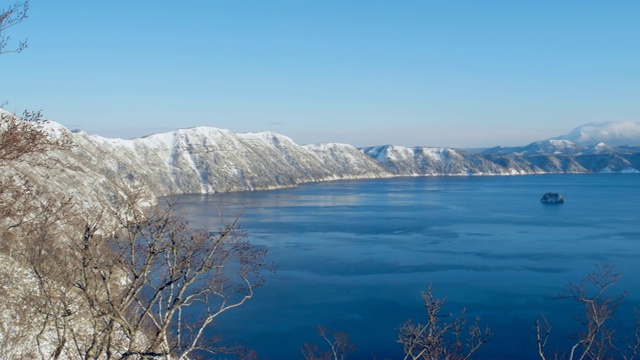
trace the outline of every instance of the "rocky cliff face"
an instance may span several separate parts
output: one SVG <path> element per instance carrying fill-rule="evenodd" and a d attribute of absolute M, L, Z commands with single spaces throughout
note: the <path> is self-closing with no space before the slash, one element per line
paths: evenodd
<path fill-rule="evenodd" d="M 287 137 L 269 132 L 241 134 L 235 134 L 230 131 L 204 127 L 198 127 L 129 140 L 111 139 L 79 133 L 70 134 L 76 146 L 73 150 L 76 156 L 84 159 L 86 164 L 109 178 L 118 178 L 124 181 L 135 181 L 146 184 L 158 195 L 189 193 L 207 193 L 252 190 L 261 190 L 294 186 L 300 183 L 344 179 L 385 177 L 390 175 L 381 165 L 350 145 L 336 144 L 299 146 Z"/>

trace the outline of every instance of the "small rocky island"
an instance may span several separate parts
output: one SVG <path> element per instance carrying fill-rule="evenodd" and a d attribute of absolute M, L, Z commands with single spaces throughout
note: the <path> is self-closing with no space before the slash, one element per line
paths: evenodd
<path fill-rule="evenodd" d="M 562 195 L 558 193 L 548 192 L 550 193 L 545 193 L 540 200 L 542 204 L 560 204 L 564 203 L 564 199 Z"/>

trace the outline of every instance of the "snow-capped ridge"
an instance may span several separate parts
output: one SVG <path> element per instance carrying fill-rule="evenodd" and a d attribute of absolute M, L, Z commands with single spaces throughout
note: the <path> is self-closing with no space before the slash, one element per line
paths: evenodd
<path fill-rule="evenodd" d="M 618 153 L 622 151 L 608 145 L 603 142 L 600 142 L 592 146 L 581 152 L 581 154 L 613 154 Z"/>

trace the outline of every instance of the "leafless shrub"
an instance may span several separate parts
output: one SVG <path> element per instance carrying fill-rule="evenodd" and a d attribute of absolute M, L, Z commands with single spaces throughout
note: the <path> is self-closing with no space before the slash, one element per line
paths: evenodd
<path fill-rule="evenodd" d="M 328 346 L 329 349 L 322 351 L 318 345 L 307 343 L 303 345 L 302 352 L 304 360 L 345 360 L 349 354 L 355 350 L 356 346 L 350 343 L 350 338 L 348 334 L 344 332 L 339 332 L 331 334 L 327 328 L 323 326 L 317 326 L 317 333 Z"/>
<path fill-rule="evenodd" d="M 472 324 L 468 326 L 464 308 L 459 317 L 454 318 L 450 323 L 442 320 L 453 315 L 449 314 L 442 314 L 442 309 L 446 301 L 442 299 L 436 299 L 433 295 L 431 286 L 428 291 L 422 294 L 428 322 L 422 324 L 409 320 L 400 327 L 397 342 L 403 345 L 404 359 L 416 360 L 420 359 L 429 360 L 452 360 L 469 359 L 481 346 L 489 341 L 492 335 L 491 331 L 487 326 L 483 329 L 480 325 L 480 319 L 476 317 Z"/>
<path fill-rule="evenodd" d="M 52 219 L 61 213 L 60 209 L 70 207 L 70 198 L 51 197 L 48 190 L 44 185 L 47 176 L 46 171 L 40 172 L 34 172 L 36 168 L 51 169 L 54 164 L 49 162 L 48 155 L 53 151 L 64 151 L 71 148 L 71 142 L 63 137 L 53 137 L 45 128 L 45 123 L 40 112 L 25 112 L 22 119 L 0 109 L 0 234 L 3 240 L 2 246 L 6 248 L 10 243 L 9 238 L 16 235 L 15 231 L 11 234 L 5 232 L 9 229 L 19 229 L 24 223 L 32 221 L 49 222 L 44 218 Z M 25 168 L 33 171 L 30 175 L 24 172 Z"/>
<path fill-rule="evenodd" d="M 21 118 L 5 111 L 0 111 L 0 166 L 6 166 L 29 157 L 29 163 L 42 166 L 47 164 L 43 161 L 48 153 L 55 150 L 62 150 L 69 149 L 71 145 L 69 139 L 55 137 L 47 131 L 46 127 L 47 121 L 43 119 L 42 111 L 33 112 L 24 111 Z"/>
<path fill-rule="evenodd" d="M 616 310 L 626 296 L 624 292 L 615 296 L 608 296 L 604 294 L 608 289 L 619 281 L 621 273 L 615 271 L 615 267 L 611 263 L 596 267 L 596 271 L 590 273 L 578 283 L 568 282 L 564 291 L 557 297 L 561 299 L 571 299 L 584 307 L 584 313 L 578 320 L 578 329 L 571 337 L 574 341 L 568 352 L 555 351 L 552 358 L 569 360 L 580 359 L 610 359 L 619 358 L 627 360 L 633 359 L 637 356 L 640 345 L 640 320 L 636 319 L 635 331 L 631 335 L 625 337 L 616 333 L 616 329 L 610 326 Z M 534 323 L 539 357 L 544 360 L 551 358 L 547 353 L 547 344 L 552 328 L 550 322 L 544 317 Z"/>

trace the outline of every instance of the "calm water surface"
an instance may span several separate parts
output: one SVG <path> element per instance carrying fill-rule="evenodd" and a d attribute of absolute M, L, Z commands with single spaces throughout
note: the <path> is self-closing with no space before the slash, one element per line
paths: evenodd
<path fill-rule="evenodd" d="M 543 313 L 548 315 L 554 327 L 553 347 L 566 345 L 565 336 L 574 329 L 573 318 L 581 309 L 567 300 L 553 300 L 568 280 L 578 281 L 597 264 L 612 263 L 625 275 L 614 291 L 628 290 L 630 294 L 620 312 L 622 318 L 640 304 L 640 174 L 611 175 L 591 174 L 502 177 L 438 177 L 329 182 L 303 185 L 293 189 L 200 196 L 182 196 L 174 198 L 196 225 L 216 227 L 221 212 L 230 219 L 242 211 L 241 224 L 254 243 L 269 248 L 269 259 L 279 267 L 248 303 L 221 318 L 216 327 L 227 340 L 245 343 L 270 359 L 301 359 L 300 349 L 305 342 L 320 342 L 315 335 L 315 326 L 321 324 L 332 330 L 347 331 L 359 349 L 349 359 L 401 358 L 401 347 L 395 341 L 398 327 L 409 317 L 421 322 L 424 318 L 420 293 L 432 284 L 436 297 L 447 297 L 447 311 L 454 313 L 466 306 L 468 315 L 479 317 L 495 331 L 492 341 L 484 346 L 478 357 L 488 359 L 534 359 L 537 352 L 531 323 Z M 542 205 L 539 200 L 543 193 L 552 191 L 563 194 L 567 202 L 562 205 Z"/>

